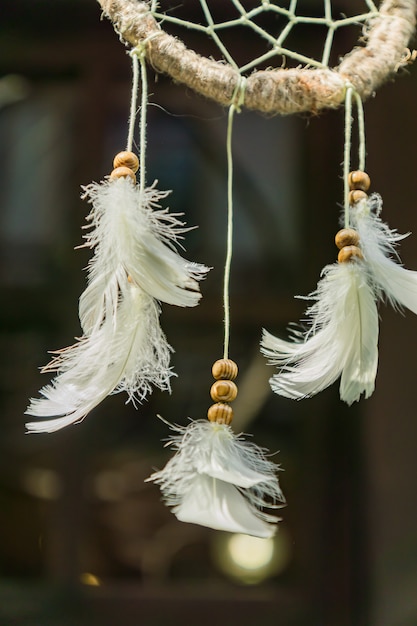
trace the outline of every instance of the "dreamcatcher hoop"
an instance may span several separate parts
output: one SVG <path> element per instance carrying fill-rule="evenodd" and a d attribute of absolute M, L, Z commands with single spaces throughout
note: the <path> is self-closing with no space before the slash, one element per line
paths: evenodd
<path fill-rule="evenodd" d="M 407 47 L 414 32 L 416 20 L 416 0 L 384 0 L 375 16 L 367 24 L 365 45 L 356 47 L 344 57 L 337 67 L 294 68 L 253 71 L 245 80 L 243 103 L 245 107 L 265 113 L 286 114 L 306 112 L 318 112 L 323 109 L 337 108 L 344 104 L 347 85 L 351 86 L 363 101 L 371 96 L 374 91 L 410 59 L 410 52 Z M 238 70 L 229 64 L 208 59 L 187 48 L 181 40 L 166 33 L 153 16 L 147 3 L 135 0 L 98 0 L 104 12 L 111 21 L 122 39 L 134 47 L 141 46 L 148 60 L 157 71 L 167 74 L 175 81 L 182 83 L 196 92 L 225 106 L 230 105 L 241 90 L 242 77 Z"/>

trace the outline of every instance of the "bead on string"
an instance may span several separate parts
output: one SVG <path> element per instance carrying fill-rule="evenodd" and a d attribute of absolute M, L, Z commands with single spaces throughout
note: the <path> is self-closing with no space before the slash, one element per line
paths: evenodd
<path fill-rule="evenodd" d="M 136 182 L 136 175 L 135 175 L 139 168 L 139 160 L 137 156 L 132 152 L 128 151 L 122 151 L 117 154 L 114 159 L 113 162 L 114 169 L 112 171 L 110 175 L 110 179 L 116 179 L 126 177 L 130 177 L 135 184 Z"/>
<path fill-rule="evenodd" d="M 339 248 L 338 259 L 338 263 L 345 263 L 355 258 L 364 259 L 360 244 L 360 238 L 358 232 L 352 228 L 343 228 L 336 234 L 335 239 L 336 246 Z M 371 183 L 370 178 L 366 172 L 359 170 L 349 172 L 348 176 L 349 194 L 349 205 L 353 206 L 362 201 L 368 199 L 368 194 L 366 193 L 369 189 Z"/>
<path fill-rule="evenodd" d="M 228 403 L 236 399 L 238 391 L 236 384 L 232 381 L 237 377 L 238 371 L 238 367 L 236 363 L 230 359 L 219 359 L 212 365 L 212 375 L 216 379 L 211 388 L 210 393 L 212 399 L 215 403 L 208 410 L 207 416 L 209 421 L 228 425 L 232 422 L 233 416 L 233 409 Z"/>

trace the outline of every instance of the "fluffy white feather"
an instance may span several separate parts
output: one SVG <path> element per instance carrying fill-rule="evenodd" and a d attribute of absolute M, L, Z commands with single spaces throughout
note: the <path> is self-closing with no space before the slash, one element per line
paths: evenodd
<path fill-rule="evenodd" d="M 377 194 L 373 194 L 369 198 L 358 203 L 351 208 L 351 215 L 352 225 L 359 233 L 361 247 L 372 279 L 379 291 L 384 293 L 391 305 L 397 308 L 405 307 L 417 314 L 417 272 L 406 269 L 402 266 L 396 248 L 398 242 L 407 237 L 409 233 L 404 235 L 400 234 L 395 230 L 391 230 L 388 225 L 381 220 L 379 216 L 382 208 L 382 198 Z"/>
<path fill-rule="evenodd" d="M 259 518 L 257 514 L 253 512 L 253 508 L 234 485 L 217 479 L 205 474 L 196 474 L 190 483 L 189 487 L 180 504 L 174 507 L 173 511 L 179 521 L 197 524 L 218 530 L 252 535 L 258 537 L 267 538 L 273 536 L 275 529 L 273 525 Z"/>
<path fill-rule="evenodd" d="M 201 298 L 198 281 L 205 277 L 208 270 L 206 266 L 184 260 L 176 250 L 176 245 L 187 230 L 177 216 L 159 208 L 159 203 L 169 192 L 159 192 L 154 185 L 143 191 L 128 178 L 110 179 L 84 187 L 84 197 L 93 205 L 87 220 L 92 228 L 85 237 L 85 245 L 95 250 L 88 267 L 88 286 L 80 298 L 79 315 L 84 332 L 88 333 L 104 319 L 104 310 L 116 312 L 118 304 L 118 290 L 121 277 L 127 274 L 146 292 L 157 300 L 179 306 L 196 306 Z"/>
<path fill-rule="evenodd" d="M 159 306 L 155 300 L 129 281 L 126 275 L 120 286 L 119 304 L 116 315 L 107 315 L 101 325 L 93 330 L 90 335 L 81 337 L 75 344 L 60 351 L 42 371 L 58 373 L 52 382 L 41 389 L 42 398 L 32 399 L 26 413 L 30 415 L 49 419 L 26 423 L 29 432 L 52 432 L 81 420 L 109 394 L 126 391 L 130 400 L 142 401 L 155 385 L 163 390 L 170 390 L 170 377 L 172 373 L 169 366 L 171 349 L 159 325 Z"/>
<path fill-rule="evenodd" d="M 300 331 L 293 331 L 293 341 L 284 341 L 264 331 L 261 346 L 262 353 L 269 358 L 272 365 L 278 365 L 279 371 L 270 380 L 273 391 L 285 397 L 299 399 L 312 396 L 329 386 L 341 376 L 340 389 L 340 398 L 349 405 L 358 400 L 363 392 L 368 399 L 374 389 L 378 358 L 378 316 L 373 289 L 370 285 L 364 263 L 359 260 L 346 263 L 333 264 L 324 268 L 322 277 L 317 286 L 317 290 L 307 297 L 316 301 L 306 312 L 310 319 L 310 329 L 304 334 Z"/>
<path fill-rule="evenodd" d="M 262 537 L 272 536 L 275 531 L 275 524 L 279 518 L 261 511 L 265 507 L 276 508 L 285 502 L 276 474 L 279 467 L 266 458 L 265 451 L 251 442 L 246 441 L 242 435 L 235 435 L 229 426 L 210 422 L 206 420 L 195 420 L 186 427 L 169 425 L 171 429 L 178 434 L 171 436 L 167 445 L 172 446 L 176 453 L 162 470 L 152 474 L 148 480 L 159 484 L 166 504 L 172 507 L 177 519 L 226 531 L 239 532 Z"/>

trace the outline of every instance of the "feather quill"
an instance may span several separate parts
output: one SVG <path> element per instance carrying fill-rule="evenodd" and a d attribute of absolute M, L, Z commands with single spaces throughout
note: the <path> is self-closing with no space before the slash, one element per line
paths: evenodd
<path fill-rule="evenodd" d="M 204 278 L 209 269 L 203 265 L 187 261 L 178 254 L 176 247 L 183 233 L 189 230 L 177 219 L 177 215 L 160 208 L 159 202 L 170 193 L 158 191 L 154 185 L 143 190 L 127 177 L 114 180 L 110 179 L 84 187 L 83 198 L 93 205 L 88 218 L 91 230 L 85 235 L 85 246 L 95 250 L 88 266 L 88 286 L 80 298 L 79 315 L 83 330 L 88 333 L 103 321 L 105 311 L 111 311 L 113 315 L 117 312 L 120 278 L 127 274 L 147 293 L 159 301 L 183 307 L 197 305 L 201 297 L 198 281 Z"/>
<path fill-rule="evenodd" d="M 46 419 L 25 424 L 29 432 L 53 432 L 73 423 L 80 421 L 109 394 L 126 391 L 129 400 L 141 402 L 152 389 L 152 385 L 170 392 L 170 377 L 172 373 L 169 365 L 171 349 L 159 324 L 159 307 L 157 302 L 125 277 L 120 283 L 119 305 L 115 316 L 107 315 L 100 326 L 96 326 L 90 334 L 82 336 L 74 345 L 59 351 L 42 372 L 58 372 L 52 382 L 41 389 L 41 398 L 32 399 L 26 413 L 30 415 Z"/>
<path fill-rule="evenodd" d="M 293 341 L 284 341 L 264 331 L 261 346 L 262 353 L 269 358 L 272 365 L 278 366 L 279 370 L 269 381 L 274 392 L 288 398 L 299 399 L 313 396 L 333 383 L 340 377 L 340 398 L 349 405 L 359 400 L 362 393 L 368 398 L 374 390 L 378 359 L 378 316 L 374 293 L 363 261 L 357 259 L 351 262 L 328 265 L 324 269 L 316 290 L 308 298 L 316 301 L 306 312 L 310 319 L 310 327 L 305 335 L 299 330 L 293 331 L 292 336 Z"/>
<path fill-rule="evenodd" d="M 279 467 L 266 458 L 265 451 L 254 444 L 245 440 L 242 435 L 235 435 L 229 426 L 202 420 L 191 421 L 189 426 L 169 425 L 176 434 L 171 436 L 168 443 L 176 452 L 164 469 L 151 475 L 148 480 L 158 484 L 167 505 L 173 507 L 173 512 L 180 521 L 194 523 L 225 531 L 239 532 L 261 537 L 270 537 L 275 533 L 278 518 L 261 510 L 265 507 L 276 508 L 285 502 L 276 474 Z"/>
<path fill-rule="evenodd" d="M 351 218 L 353 227 L 358 231 L 360 242 L 372 280 L 381 295 L 385 294 L 386 298 L 394 308 L 407 308 L 417 315 L 417 272 L 403 268 L 396 247 L 398 243 L 410 234 L 400 234 L 395 230 L 390 229 L 388 225 L 379 218 L 382 207 L 382 200 L 379 194 L 373 194 L 368 198 L 351 207 Z"/>

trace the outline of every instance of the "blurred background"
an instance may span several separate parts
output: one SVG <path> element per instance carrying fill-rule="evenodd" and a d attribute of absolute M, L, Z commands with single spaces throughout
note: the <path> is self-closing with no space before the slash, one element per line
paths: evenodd
<path fill-rule="evenodd" d="M 149 70 L 150 96 L 148 139 L 148 182 L 159 179 L 159 189 L 171 189 L 169 208 L 183 212 L 188 225 L 199 225 L 186 236 L 186 258 L 214 267 L 202 287 L 204 298 L 195 310 L 164 306 L 160 322 L 175 351 L 173 395 L 156 392 L 137 410 L 121 395 L 110 396 L 79 425 L 51 435 L 24 435 L 26 403 L 49 378 L 38 371 L 48 360 L 47 351 L 70 345 L 80 332 L 76 302 L 84 287 L 88 252 L 77 249 L 88 206 L 80 201 L 80 185 L 101 179 L 111 171 L 113 156 L 126 146 L 132 68 L 127 53 L 95 0 L 1 0 L 0 13 L 0 320 L 0 626 L 71 626 L 215 624 L 310 626 L 415 626 L 417 622 L 417 422 L 415 414 L 417 321 L 411 313 L 400 314 L 381 306 L 380 362 L 375 395 L 350 408 L 339 402 L 337 384 L 315 398 L 297 403 L 271 394 L 267 379 L 273 373 L 259 354 L 261 328 L 285 337 L 287 324 L 301 317 L 306 303 L 293 297 L 314 290 L 322 267 L 336 259 L 334 240 L 342 197 L 343 111 L 284 118 L 268 117 L 244 111 L 236 118 L 234 136 L 236 226 L 231 293 L 232 316 L 231 357 L 239 363 L 239 396 L 235 403 L 235 429 L 253 433 L 255 442 L 279 453 L 280 481 L 288 502 L 275 540 L 261 542 L 179 522 L 161 502 L 158 487 L 143 480 L 170 457 L 162 442 L 169 433 L 157 414 L 174 423 L 205 417 L 210 402 L 211 364 L 222 355 L 222 269 L 225 254 L 226 204 L 226 111 Z M 401 232 L 415 231 L 400 247 L 405 266 L 417 269 L 416 109 L 417 72 L 410 66 L 366 103 L 368 169 L 373 189 L 384 197 L 384 220 Z M 229 41 L 239 59 L 257 50 L 251 36 L 237 31 Z M 296 32 L 293 43 L 314 50 L 322 42 L 313 31 Z M 304 2 L 310 14 L 323 12 L 321 1 Z M 192 19 L 197 2 L 182 2 L 183 13 Z M 342 12 L 362 3 L 336 1 L 335 11 Z M 218 16 L 227 16 L 228 2 L 217 0 Z M 349 32 L 337 45 L 350 49 Z"/>

